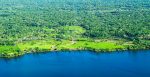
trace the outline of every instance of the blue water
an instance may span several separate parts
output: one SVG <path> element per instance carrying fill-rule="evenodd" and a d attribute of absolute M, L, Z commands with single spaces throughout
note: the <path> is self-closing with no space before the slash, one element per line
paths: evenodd
<path fill-rule="evenodd" d="M 24 56 L 14 59 L 6 60 L 8 59 L 0 59 L 0 77 L 150 77 L 150 50 L 145 50 L 147 51 L 130 52 L 128 51 L 124 52 L 106 53 L 96 53 L 87 51 L 83 51 L 77 52 L 79 51 L 73 52 L 55 52 L 36 54 L 28 54 Z"/>

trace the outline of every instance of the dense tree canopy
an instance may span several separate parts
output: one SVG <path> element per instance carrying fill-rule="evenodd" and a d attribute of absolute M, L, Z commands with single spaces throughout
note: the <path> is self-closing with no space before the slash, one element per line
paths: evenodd
<path fill-rule="evenodd" d="M 73 39 L 82 38 L 103 39 L 113 39 L 117 38 L 129 40 L 142 45 L 150 46 L 149 39 L 150 41 L 150 0 L 0 0 L 0 45 L 15 45 L 16 43 L 21 41 L 49 39 L 53 38 L 58 39 L 68 39 L 75 38 Z"/>

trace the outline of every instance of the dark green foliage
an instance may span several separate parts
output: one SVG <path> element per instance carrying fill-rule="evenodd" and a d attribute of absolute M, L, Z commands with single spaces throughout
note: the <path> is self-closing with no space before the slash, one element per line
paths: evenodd
<path fill-rule="evenodd" d="M 150 0 L 0 0 L 0 45 L 14 45 L 19 42 L 23 41 L 34 40 L 40 40 L 45 39 L 56 38 L 56 40 L 64 39 L 77 38 L 81 37 L 82 38 L 95 38 L 93 39 L 106 38 L 113 39 L 118 38 L 130 40 L 134 42 L 136 44 L 140 44 L 145 46 L 149 49 L 149 42 L 140 42 L 140 40 L 142 40 L 146 41 L 150 40 Z M 59 27 L 64 27 L 66 26 L 79 26 L 86 30 L 85 31 L 84 33 L 76 34 L 70 31 L 67 31 L 67 29 L 63 29 Z M 69 36 L 66 37 L 66 35 L 69 35 Z"/>

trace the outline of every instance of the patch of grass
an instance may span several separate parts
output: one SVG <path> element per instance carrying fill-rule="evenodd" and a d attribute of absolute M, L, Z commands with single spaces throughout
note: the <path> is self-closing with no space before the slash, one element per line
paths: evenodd
<path fill-rule="evenodd" d="M 84 49 L 88 50 L 92 50 L 99 51 L 103 50 L 108 51 L 114 51 L 120 49 L 124 50 L 125 48 L 126 50 L 126 46 L 123 44 L 118 44 L 119 41 L 102 41 L 98 42 L 92 41 L 75 41 L 73 44 L 72 41 L 62 41 L 60 45 L 57 46 L 57 47 L 60 51 L 61 49 L 70 50 L 86 50 Z"/>
<path fill-rule="evenodd" d="M 0 46 L 0 53 L 10 53 L 19 52 L 21 50 L 16 46 Z"/>
<path fill-rule="evenodd" d="M 81 34 L 85 32 L 85 29 L 79 26 L 60 26 L 62 27 L 58 27 L 58 29 L 64 31 L 66 33 L 70 33 L 71 32 L 73 34 Z"/>
<path fill-rule="evenodd" d="M 26 51 L 24 50 L 29 51 L 33 49 L 37 49 L 38 47 L 38 50 L 50 50 L 52 45 L 52 42 L 48 41 L 40 40 L 36 40 L 32 41 L 25 41 L 21 43 L 18 44 L 18 46 L 21 50 L 22 51 Z"/>
<path fill-rule="evenodd" d="M 0 46 L 0 57 L 11 58 L 12 57 L 16 57 L 22 55 L 23 55 L 23 54 L 17 46 Z"/>
<path fill-rule="evenodd" d="M 99 41 L 89 40 L 87 39 L 75 41 L 67 40 L 63 40 L 57 41 L 53 39 L 49 40 L 38 40 L 28 41 L 24 41 L 19 43 L 18 42 L 16 46 L 0 46 L 0 54 L 4 53 L 7 56 L 5 57 L 19 55 L 21 51 L 23 53 L 29 52 L 29 53 L 33 51 L 34 52 L 40 52 L 49 51 L 58 50 L 56 51 L 63 50 L 91 50 L 99 52 L 102 51 L 108 52 L 107 51 L 123 50 L 127 49 L 126 43 L 125 42 L 120 43 L 120 41 L 114 40 L 107 40 Z"/>
<path fill-rule="evenodd" d="M 98 51 L 100 50 L 113 51 L 119 49 L 125 49 L 126 47 L 126 46 L 122 44 L 118 44 L 118 41 L 109 41 L 111 40 L 104 41 L 100 41 L 98 42 L 85 40 L 83 41 L 84 40 L 80 41 L 81 40 L 77 41 L 63 40 L 59 41 L 53 40 L 46 41 L 42 40 L 36 40 L 32 41 L 26 41 L 18 44 L 18 46 L 20 49 L 20 50 L 24 51 L 24 50 L 28 51 L 33 49 L 44 50 L 55 50 L 53 49 L 58 50 L 85 50 L 83 49 L 90 50 L 94 50 Z"/>

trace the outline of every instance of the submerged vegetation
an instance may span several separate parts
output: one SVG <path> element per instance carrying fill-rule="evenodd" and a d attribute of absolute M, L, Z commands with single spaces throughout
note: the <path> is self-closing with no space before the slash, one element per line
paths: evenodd
<path fill-rule="evenodd" d="M 97 52 L 104 51 L 102 52 L 110 51 L 135 49 L 150 49 L 150 0 L 0 0 L 0 57 L 13 57 L 25 54 L 25 53 L 38 52 L 48 51 L 71 50 L 92 50 Z"/>

